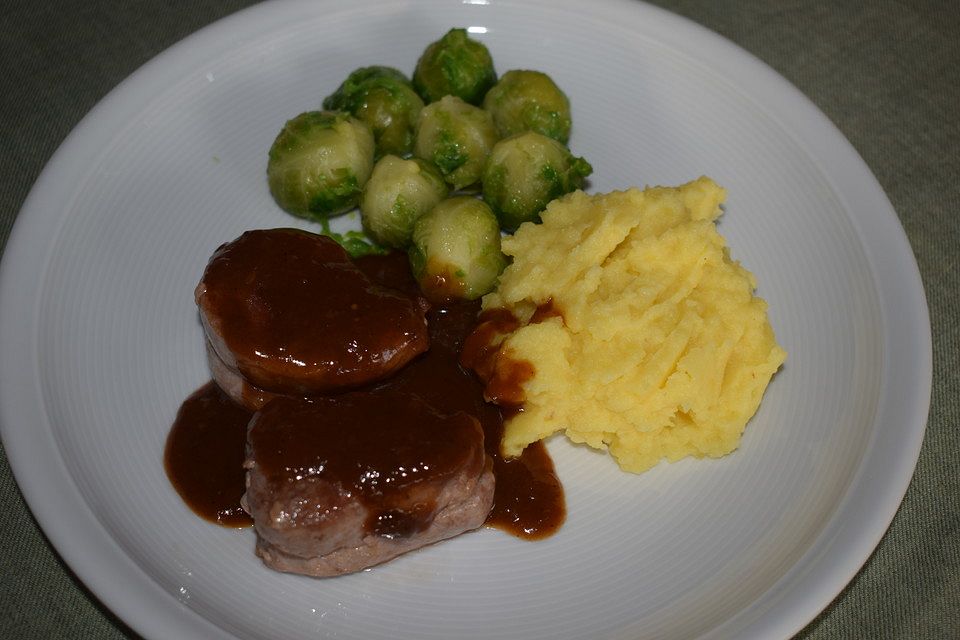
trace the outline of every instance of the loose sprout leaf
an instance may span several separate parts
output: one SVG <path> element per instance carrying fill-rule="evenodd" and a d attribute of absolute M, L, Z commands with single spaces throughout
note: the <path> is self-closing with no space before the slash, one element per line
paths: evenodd
<path fill-rule="evenodd" d="M 593 170 L 592 166 L 588 161 L 581 157 L 575 157 L 570 170 L 571 175 L 575 175 L 574 180 L 581 178 L 585 178 L 592 174 Z"/>
<path fill-rule="evenodd" d="M 353 259 L 368 255 L 384 255 L 389 253 L 389 249 L 373 243 L 360 231 L 351 230 L 343 234 L 333 234 L 331 237 L 341 245 Z"/>
<path fill-rule="evenodd" d="M 381 246 L 372 241 L 367 235 L 362 232 L 354 230 L 350 230 L 343 233 L 333 232 L 330 228 L 329 219 L 323 216 L 320 220 L 322 230 L 322 234 L 330 238 L 342 246 L 352 258 L 357 258 L 368 255 L 384 255 L 389 253 L 389 249 Z"/>

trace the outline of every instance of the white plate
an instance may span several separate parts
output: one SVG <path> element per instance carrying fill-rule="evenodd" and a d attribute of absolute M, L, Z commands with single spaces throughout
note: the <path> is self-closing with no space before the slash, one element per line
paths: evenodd
<path fill-rule="evenodd" d="M 85 583 L 134 629 L 150 638 L 785 638 L 802 628 L 853 576 L 883 535 L 908 485 L 922 440 L 930 391 L 931 351 L 927 308 L 913 255 L 888 201 L 856 152 L 806 98 L 767 67 L 717 35 L 660 10 L 634 2 L 413 0 L 400 3 L 275 2 L 252 8 L 198 32 L 145 66 L 109 95 L 70 136 L 42 174 L 21 213 L 2 263 L 0 319 L 0 414 L 7 453 L 28 502 L 53 544 Z M 549 443 L 568 494 L 569 520 L 557 535 L 540 543 L 523 542 L 495 530 L 481 530 L 360 574 L 322 581 L 269 572 L 252 554 L 253 532 L 221 529 L 193 517 L 170 487 L 160 462 L 166 433 L 181 400 L 209 378 L 192 290 L 213 248 L 246 229 L 302 224 L 276 209 L 265 183 L 266 151 L 285 119 L 316 106 L 355 67 L 385 62 L 410 72 L 422 48 L 452 26 L 466 26 L 490 47 L 499 71 L 520 67 L 546 70 L 568 93 L 574 108 L 573 150 L 596 168 L 589 188 L 595 192 L 646 184 L 676 184 L 706 173 L 728 188 L 730 197 L 720 226 L 736 257 L 757 274 L 779 338 L 790 354 L 736 453 L 721 461 L 684 461 L 635 476 L 620 473 L 607 457 L 556 440 Z"/>

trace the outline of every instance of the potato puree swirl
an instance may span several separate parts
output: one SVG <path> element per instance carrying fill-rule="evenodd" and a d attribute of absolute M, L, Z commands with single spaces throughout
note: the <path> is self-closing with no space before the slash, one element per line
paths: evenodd
<path fill-rule="evenodd" d="M 552 202 L 542 215 L 542 224 L 524 224 L 502 244 L 512 263 L 502 274 L 497 290 L 483 298 L 483 308 L 489 315 L 508 311 L 517 319 L 514 330 L 490 338 L 495 361 L 487 369 L 488 384 L 495 387 L 498 375 L 509 375 L 519 361 L 533 364 L 533 374 L 521 382 L 522 408 L 507 421 L 501 447 L 506 456 L 518 455 L 528 444 L 560 431 L 573 441 L 609 451 L 625 471 L 642 472 L 664 460 L 675 461 L 684 457 L 720 457 L 736 449 L 745 426 L 756 411 L 770 379 L 786 358 L 768 321 L 766 302 L 753 295 L 757 283 L 753 275 L 730 257 L 726 243 L 715 227 L 726 192 L 709 178 L 703 177 L 682 186 L 636 189 L 591 196 L 579 191 Z M 550 314 L 535 313 L 549 305 Z"/>

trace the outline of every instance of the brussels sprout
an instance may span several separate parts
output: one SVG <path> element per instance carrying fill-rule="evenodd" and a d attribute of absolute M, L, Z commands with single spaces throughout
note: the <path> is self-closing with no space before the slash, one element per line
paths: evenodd
<path fill-rule="evenodd" d="M 485 94 L 497 79 L 491 56 L 485 45 L 469 37 L 465 29 L 452 29 L 439 40 L 429 45 L 418 60 L 413 76 L 413 86 L 424 100 L 428 103 L 438 100 L 446 95 L 454 95 L 471 104 L 479 105 Z"/>
<path fill-rule="evenodd" d="M 499 227 L 495 216 L 488 206 L 479 199 L 469 196 L 458 196 L 443 201 L 414 223 L 412 242 L 408 252 L 413 273 L 425 295 L 431 300 L 440 302 L 456 298 L 475 299 L 491 291 L 507 261 L 501 250 Z"/>
<path fill-rule="evenodd" d="M 361 196 L 360 207 L 363 226 L 369 235 L 381 244 L 397 248 L 405 248 L 410 243 L 414 222 L 448 195 L 448 187 L 437 169 L 419 158 L 405 160 L 393 155 L 387 155 L 377 162 Z"/>
<path fill-rule="evenodd" d="M 403 73 L 393 68 L 382 66 L 371 66 L 358 69 L 351 73 L 335 92 L 322 101 L 324 109 L 347 111 L 370 127 L 375 137 L 377 158 L 388 154 L 403 155 L 409 153 L 412 146 L 414 126 L 419 112 L 423 107 L 423 102 Z"/>
<path fill-rule="evenodd" d="M 499 141 L 494 147 L 487 162 L 483 176 L 483 197 L 495 213 L 502 227 L 510 232 L 524 222 L 538 220 L 539 214 L 551 200 L 579 188 L 583 179 L 593 171 L 591 165 L 582 158 L 574 157 L 565 146 L 553 139 L 534 132 L 524 132 Z"/>
<path fill-rule="evenodd" d="M 491 113 L 502 138 L 529 130 L 542 134 L 566 144 L 569 138 L 571 126 L 570 104 L 567 97 L 548 75 L 537 71 L 521 70 L 512 70 L 504 74 L 499 81 L 486 95 L 483 102 L 483 108 Z"/>
<path fill-rule="evenodd" d="M 461 189 L 474 184 L 480 179 L 486 159 L 498 138 L 495 125 L 489 113 L 454 96 L 446 96 L 439 101 L 430 104 L 421 111 L 417 122 L 414 145 L 414 155 L 433 163 L 440 171 L 447 183 L 455 189 Z"/>
<path fill-rule="evenodd" d="M 271 193 L 280 207 L 297 216 L 319 219 L 345 212 L 357 204 L 362 188 L 371 173 L 373 165 L 374 139 L 368 126 L 344 112 L 314 111 L 301 114 L 287 122 L 270 149 L 267 173 Z"/>

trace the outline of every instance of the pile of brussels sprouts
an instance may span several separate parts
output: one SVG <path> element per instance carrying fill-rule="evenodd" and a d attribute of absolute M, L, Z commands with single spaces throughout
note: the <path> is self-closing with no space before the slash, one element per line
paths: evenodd
<path fill-rule="evenodd" d="M 498 79 L 489 50 L 461 29 L 453 29 L 422 52 L 411 81 L 400 71 L 386 66 L 363 67 L 351 73 L 335 92 L 323 100 L 322 111 L 305 112 L 288 121 L 269 150 L 268 181 L 274 200 L 289 213 L 322 222 L 327 233 L 337 238 L 354 255 L 384 247 L 408 251 L 411 267 L 425 294 L 436 301 L 454 298 L 474 299 L 491 291 L 507 261 L 500 248 L 500 231 L 513 232 L 523 222 L 535 222 L 550 200 L 581 187 L 584 178 L 592 172 L 591 164 L 573 155 L 566 146 L 571 128 L 569 100 L 547 74 L 530 70 L 510 70 Z M 377 244 L 376 248 L 352 234 L 344 236 L 329 233 L 329 218 L 359 207 L 364 233 Z"/>

